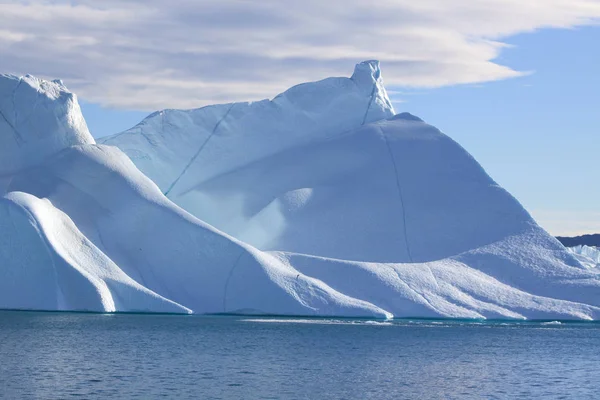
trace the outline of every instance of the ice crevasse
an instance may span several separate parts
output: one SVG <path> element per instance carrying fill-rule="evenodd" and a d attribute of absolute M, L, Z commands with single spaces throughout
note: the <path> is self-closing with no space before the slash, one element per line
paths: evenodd
<path fill-rule="evenodd" d="M 600 319 L 600 272 L 587 266 L 540 227 L 514 197 L 497 185 L 462 147 L 435 128 L 407 113 L 396 114 L 386 93 L 378 61 L 358 63 L 351 78 L 332 78 L 296 86 L 270 100 L 209 106 L 193 110 L 165 110 L 153 113 L 132 129 L 95 142 L 87 129 L 75 96 L 59 81 L 50 82 L 31 77 L 0 75 L 0 308 L 18 309 L 262 314 L 307 316 L 592 319 Z"/>

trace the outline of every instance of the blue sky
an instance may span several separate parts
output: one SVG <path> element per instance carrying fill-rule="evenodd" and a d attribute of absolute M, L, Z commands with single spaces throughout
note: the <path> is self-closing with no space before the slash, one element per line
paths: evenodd
<path fill-rule="evenodd" d="M 98 137 L 128 129 L 153 110 L 164 108 L 191 108 L 214 103 L 272 97 L 293 84 L 334 76 L 350 76 L 354 63 L 373 58 L 381 60 L 385 82 L 398 111 L 410 111 L 447 133 L 471 152 L 494 178 L 516 196 L 543 226 L 556 235 L 600 232 L 600 188 L 595 166 L 600 143 L 598 134 L 600 81 L 596 70 L 600 60 L 600 0 L 558 0 L 534 1 L 512 0 L 379 0 L 377 8 L 361 0 L 323 2 L 319 0 L 243 2 L 232 0 L 177 0 L 174 4 L 156 0 L 94 0 L 0 1 L 0 71 L 18 74 L 29 73 L 47 78 L 60 78 L 79 96 L 90 130 Z"/>
<path fill-rule="evenodd" d="M 406 101 L 395 105 L 397 110 L 404 110 L 417 114 L 449 135 L 462 145 L 479 161 L 495 180 L 512 193 L 536 218 L 544 227 L 555 234 L 568 234 L 600 232 L 600 81 L 598 70 L 600 63 L 600 27 L 589 27 L 570 30 L 545 30 L 531 34 L 523 34 L 505 40 L 515 47 L 503 50 L 499 61 L 518 70 L 535 72 L 523 77 L 475 85 L 462 85 L 423 91 L 414 91 L 398 96 Z"/>

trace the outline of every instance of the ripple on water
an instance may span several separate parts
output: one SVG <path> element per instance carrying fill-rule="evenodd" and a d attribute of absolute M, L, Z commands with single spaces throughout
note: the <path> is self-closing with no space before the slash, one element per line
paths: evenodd
<path fill-rule="evenodd" d="M 553 321 L 540 322 L 415 320 L 373 320 L 289 318 L 264 318 L 116 315 L 110 318 L 92 314 L 18 313 L 0 313 L 0 398 L 137 398 L 144 399 L 161 397 L 183 399 L 212 398 L 468 398 L 596 398 L 600 388 L 597 372 L 600 361 L 600 324 Z"/>

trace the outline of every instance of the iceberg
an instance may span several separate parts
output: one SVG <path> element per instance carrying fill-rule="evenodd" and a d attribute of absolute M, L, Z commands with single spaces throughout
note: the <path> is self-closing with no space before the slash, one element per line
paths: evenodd
<path fill-rule="evenodd" d="M 580 245 L 576 246 L 567 248 L 580 262 L 583 265 L 588 268 L 596 268 L 600 267 L 600 248 L 593 246 Z"/>
<path fill-rule="evenodd" d="M 296 86 L 270 100 L 210 106 L 194 110 L 165 110 L 154 113 L 129 131 L 95 141 L 90 135 L 73 94 L 59 81 L 49 82 L 30 77 L 0 76 L 0 190 L 0 308 L 16 309 L 258 314 L 299 316 L 496 318 L 519 319 L 600 319 L 600 269 L 589 268 L 538 225 L 516 199 L 494 182 L 474 159 L 456 142 L 413 115 L 395 112 L 385 90 L 378 61 L 358 63 L 351 78 L 332 78 Z"/>

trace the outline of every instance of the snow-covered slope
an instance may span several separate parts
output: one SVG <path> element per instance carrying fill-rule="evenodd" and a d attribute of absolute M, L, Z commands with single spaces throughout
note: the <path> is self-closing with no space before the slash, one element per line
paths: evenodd
<path fill-rule="evenodd" d="M 67 215 L 55 208 L 48 199 L 41 200 L 27 193 L 12 192 L 0 200 L 0 254 L 0 304 L 6 308 L 109 311 L 143 311 L 188 312 L 185 308 L 159 296 L 135 282 L 124 273 L 80 232 Z"/>
<path fill-rule="evenodd" d="M 69 216 L 79 229 L 100 251 L 114 262 L 126 275 L 150 290 L 198 313 L 216 313 L 228 311 L 253 310 L 277 314 L 288 312 L 301 315 L 310 314 L 310 307 L 316 307 L 326 314 L 384 316 L 384 312 L 376 307 L 344 296 L 309 278 L 296 278 L 297 272 L 281 266 L 270 257 L 261 253 L 224 235 L 183 211 L 163 196 L 154 183 L 140 173 L 123 153 L 113 147 L 93 145 L 71 147 L 39 167 L 27 170 L 13 177 L 9 190 L 29 193 L 38 198 L 45 198 Z M 74 252 L 88 252 L 78 243 L 71 243 Z"/>
<path fill-rule="evenodd" d="M 393 115 L 376 62 L 359 63 L 352 78 L 334 78 L 295 87 L 271 101 L 208 107 L 200 110 L 158 112 L 130 131 L 103 141 L 123 148 L 131 160 L 116 147 L 95 144 L 88 139 L 39 158 L 3 176 L 3 198 L 0 202 L 0 307 L 38 309 L 135 310 L 210 313 L 249 313 L 389 317 L 543 318 L 600 319 L 600 273 L 584 267 L 562 245 L 540 228 L 514 198 L 495 183 L 466 151 L 442 133 L 409 114 Z M 66 120 L 79 120 L 78 110 L 70 108 Z M 0 129 L 2 138 L 15 134 L 9 128 Z M 61 109 L 64 96 L 57 96 L 55 107 Z M 174 205 L 164 192 L 188 211 Z"/>

